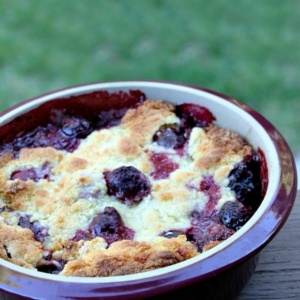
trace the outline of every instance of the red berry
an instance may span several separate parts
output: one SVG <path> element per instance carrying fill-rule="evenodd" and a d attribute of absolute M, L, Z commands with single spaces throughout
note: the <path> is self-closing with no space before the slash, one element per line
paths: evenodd
<path fill-rule="evenodd" d="M 106 207 L 103 212 L 100 213 L 93 218 L 89 227 L 89 236 L 96 237 L 103 237 L 109 245 L 114 242 L 126 239 L 128 240 L 132 240 L 134 236 L 134 231 L 131 229 L 125 226 L 121 217 L 115 208 L 111 207 Z"/>
<path fill-rule="evenodd" d="M 213 122 L 215 119 L 214 115 L 206 108 L 198 105 L 197 104 L 185 103 L 186 104 L 177 105 L 175 110 L 176 114 L 181 120 L 184 125 L 184 126 L 192 128 L 195 127 L 205 127 Z"/>
<path fill-rule="evenodd" d="M 155 179 L 164 179 L 169 177 L 170 173 L 171 173 L 177 169 L 178 169 L 179 165 L 170 158 L 167 154 L 163 153 L 153 153 L 150 159 L 151 162 L 154 168 L 153 172 L 150 175 Z"/>
<path fill-rule="evenodd" d="M 200 183 L 200 191 L 204 192 L 204 194 L 208 196 L 209 199 L 207 203 L 206 202 L 205 213 L 208 217 L 209 216 L 213 213 L 218 202 L 221 196 L 220 191 L 220 186 L 218 186 L 215 182 L 213 177 L 212 176 L 208 176 L 203 178 L 203 179 Z"/>

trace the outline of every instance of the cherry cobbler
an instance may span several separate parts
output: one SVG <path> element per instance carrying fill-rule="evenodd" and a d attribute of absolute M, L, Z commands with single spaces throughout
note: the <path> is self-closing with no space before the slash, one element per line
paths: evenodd
<path fill-rule="evenodd" d="M 102 91 L 50 101 L 2 126 L 0 130 L 0 258 L 27 268 L 58 275 L 89 277 L 122 275 L 136 273 L 168 266 L 199 255 L 217 245 L 231 236 L 247 222 L 258 208 L 265 193 L 267 182 L 267 171 L 262 152 L 256 151 L 239 135 L 229 130 L 215 125 L 215 116 L 207 109 L 199 105 L 187 103 L 177 105 L 161 100 L 150 100 L 140 91 L 110 93 Z"/>

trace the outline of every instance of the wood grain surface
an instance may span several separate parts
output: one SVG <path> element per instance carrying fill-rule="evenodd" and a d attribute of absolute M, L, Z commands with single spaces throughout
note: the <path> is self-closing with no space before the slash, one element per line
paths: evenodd
<path fill-rule="evenodd" d="M 284 226 L 278 234 L 262 252 L 258 264 L 254 273 L 250 280 L 243 290 L 239 295 L 236 300 L 241 300 L 282 299 L 287 300 L 291 299 L 300 300 L 300 191 L 298 190 L 297 198 L 292 211 Z"/>

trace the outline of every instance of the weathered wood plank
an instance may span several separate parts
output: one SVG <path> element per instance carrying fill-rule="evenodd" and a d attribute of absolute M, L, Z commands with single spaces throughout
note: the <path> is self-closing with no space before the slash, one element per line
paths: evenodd
<path fill-rule="evenodd" d="M 249 282 L 237 298 L 237 300 L 278 299 L 290 300 L 291 299 L 300 300 L 300 191 L 298 191 L 296 202 L 289 218 L 284 226 L 271 243 L 263 250 L 257 267 Z"/>

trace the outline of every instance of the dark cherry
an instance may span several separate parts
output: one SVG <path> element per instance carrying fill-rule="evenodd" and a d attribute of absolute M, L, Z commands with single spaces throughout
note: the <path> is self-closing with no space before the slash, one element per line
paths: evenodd
<path fill-rule="evenodd" d="M 256 210 L 261 203 L 262 195 L 262 186 L 260 174 L 260 157 L 256 154 L 245 156 L 244 160 L 236 165 L 229 175 L 229 186 L 235 193 L 237 200 L 243 203 L 248 205 L 251 209 Z"/>
<path fill-rule="evenodd" d="M 110 171 L 105 171 L 104 176 L 108 190 L 108 194 L 114 196 L 118 199 L 128 204 L 133 203 L 138 203 L 151 192 L 151 187 L 149 179 L 141 172 L 137 169 L 131 166 L 123 166 Z"/>
<path fill-rule="evenodd" d="M 121 217 L 115 208 L 111 207 L 106 207 L 103 212 L 100 213 L 93 218 L 89 227 L 89 233 L 93 238 L 98 237 L 103 237 L 109 245 L 110 244 L 116 241 L 124 240 L 125 239 L 132 240 L 134 236 L 134 231 L 131 229 L 126 227 Z"/>
<path fill-rule="evenodd" d="M 179 165 L 170 158 L 167 154 L 163 153 L 152 153 L 150 160 L 154 168 L 153 172 L 150 175 L 155 179 L 164 179 L 169 177 L 170 173 L 171 173 L 177 169 L 178 169 Z"/>
<path fill-rule="evenodd" d="M 191 128 L 196 127 L 205 127 L 212 123 L 215 119 L 214 115 L 206 108 L 196 104 L 189 103 L 185 103 L 176 106 L 175 111 L 176 115 L 181 119 L 182 125 L 182 126 Z"/>
<path fill-rule="evenodd" d="M 32 131 L 27 133 L 26 135 L 18 137 L 12 142 L 12 146 L 15 151 L 18 151 L 23 148 L 32 148 L 35 142 L 35 137 L 37 134 L 39 130 L 39 127 L 36 128 L 36 129 Z"/>
<path fill-rule="evenodd" d="M 205 127 L 213 122 L 215 118 L 209 110 L 201 106 L 194 104 L 184 103 L 186 104 L 177 105 L 175 108 L 175 114 L 179 117 L 181 121 L 179 125 L 176 124 L 172 125 L 164 125 L 155 133 L 153 137 L 153 141 L 157 142 L 161 146 L 168 148 L 178 149 L 183 148 L 184 145 L 189 138 L 192 127 Z"/>
<path fill-rule="evenodd" d="M 178 149 L 183 147 L 187 139 L 186 140 L 185 130 L 178 125 L 164 125 L 159 128 L 159 130 L 154 134 L 153 139 L 154 143 L 155 142 L 160 146 L 166 147 L 167 148 Z"/>
<path fill-rule="evenodd" d="M 58 274 L 62 271 L 64 267 L 67 262 L 66 260 L 61 259 L 59 260 L 52 260 L 48 261 L 41 265 L 37 267 L 37 269 L 38 271 L 50 274 Z"/>
<path fill-rule="evenodd" d="M 251 217 L 253 215 L 253 211 L 246 206 L 242 203 L 237 201 L 226 201 L 220 210 L 218 214 L 220 222 L 226 226 L 226 227 L 235 231 L 239 230 Z"/>
<path fill-rule="evenodd" d="M 225 240 L 235 233 L 233 230 L 228 228 L 224 225 L 219 222 L 218 218 L 215 214 L 209 217 L 204 214 L 200 212 L 194 211 L 191 215 L 191 227 L 186 231 L 187 240 L 193 243 L 197 247 L 200 252 L 202 252 L 204 245 L 212 241 L 221 241 Z"/>
<path fill-rule="evenodd" d="M 23 136 L 18 137 L 13 141 L 12 146 L 14 151 L 18 151 L 23 148 L 27 148 L 46 147 L 50 146 L 55 148 L 59 150 L 65 150 L 71 152 L 77 149 L 80 139 L 86 138 L 90 134 L 93 129 L 93 124 L 81 117 L 64 115 L 62 111 L 55 111 L 55 117 L 52 118 L 56 121 L 52 124 L 47 124 L 45 127 L 39 126 L 37 128 Z"/>
<path fill-rule="evenodd" d="M 113 108 L 108 110 L 100 112 L 97 118 L 96 124 L 96 128 L 98 129 L 103 128 L 108 128 L 110 127 L 119 125 L 121 119 L 125 114 L 127 110 L 127 108 L 117 109 L 113 109 Z"/>
<path fill-rule="evenodd" d="M 205 210 L 204 210 L 206 215 L 209 216 L 215 211 L 215 207 L 217 204 L 221 196 L 220 193 L 220 186 L 217 185 L 214 180 L 213 176 L 207 176 L 203 178 L 203 179 L 200 183 L 200 191 L 204 192 L 204 194 L 208 196 L 209 199 L 207 203 L 206 202 Z"/>
<path fill-rule="evenodd" d="M 72 138 L 85 138 L 92 132 L 93 128 L 93 124 L 81 117 L 77 117 L 71 116 L 73 117 L 66 116 L 68 117 L 63 118 L 61 126 L 62 133 L 67 136 Z"/>
<path fill-rule="evenodd" d="M 191 131 L 193 127 L 205 127 L 211 123 L 216 119 L 209 110 L 199 105 L 186 103 L 186 104 L 177 105 L 175 108 L 175 113 L 180 119 L 180 124 L 166 125 L 162 126 L 153 136 L 153 141 L 159 145 L 167 148 L 171 148 L 177 150 L 180 156 L 185 144 L 189 138 Z"/>
<path fill-rule="evenodd" d="M 58 150 L 64 150 L 70 152 L 76 150 L 79 144 L 79 140 L 75 137 L 70 137 L 63 133 L 62 128 L 52 124 L 49 124 L 45 127 L 38 127 L 33 131 L 29 133 L 14 140 L 12 146 L 14 151 L 17 152 L 21 149 L 24 148 L 49 147 L 53 147 Z"/>
<path fill-rule="evenodd" d="M 48 232 L 48 228 L 44 226 L 43 225 L 42 227 L 38 221 L 32 222 L 30 220 L 31 216 L 29 215 L 25 215 L 19 217 L 18 225 L 23 228 L 26 228 L 30 229 L 33 233 L 36 241 L 42 242 L 49 236 Z"/>
<path fill-rule="evenodd" d="M 10 180 L 20 179 L 20 180 L 24 181 L 31 180 L 35 182 L 39 182 L 38 181 L 43 179 L 50 180 L 51 169 L 50 168 L 48 164 L 47 163 L 42 166 L 42 167 L 37 169 L 35 168 L 30 168 L 19 170 L 14 171 L 11 175 Z"/>

